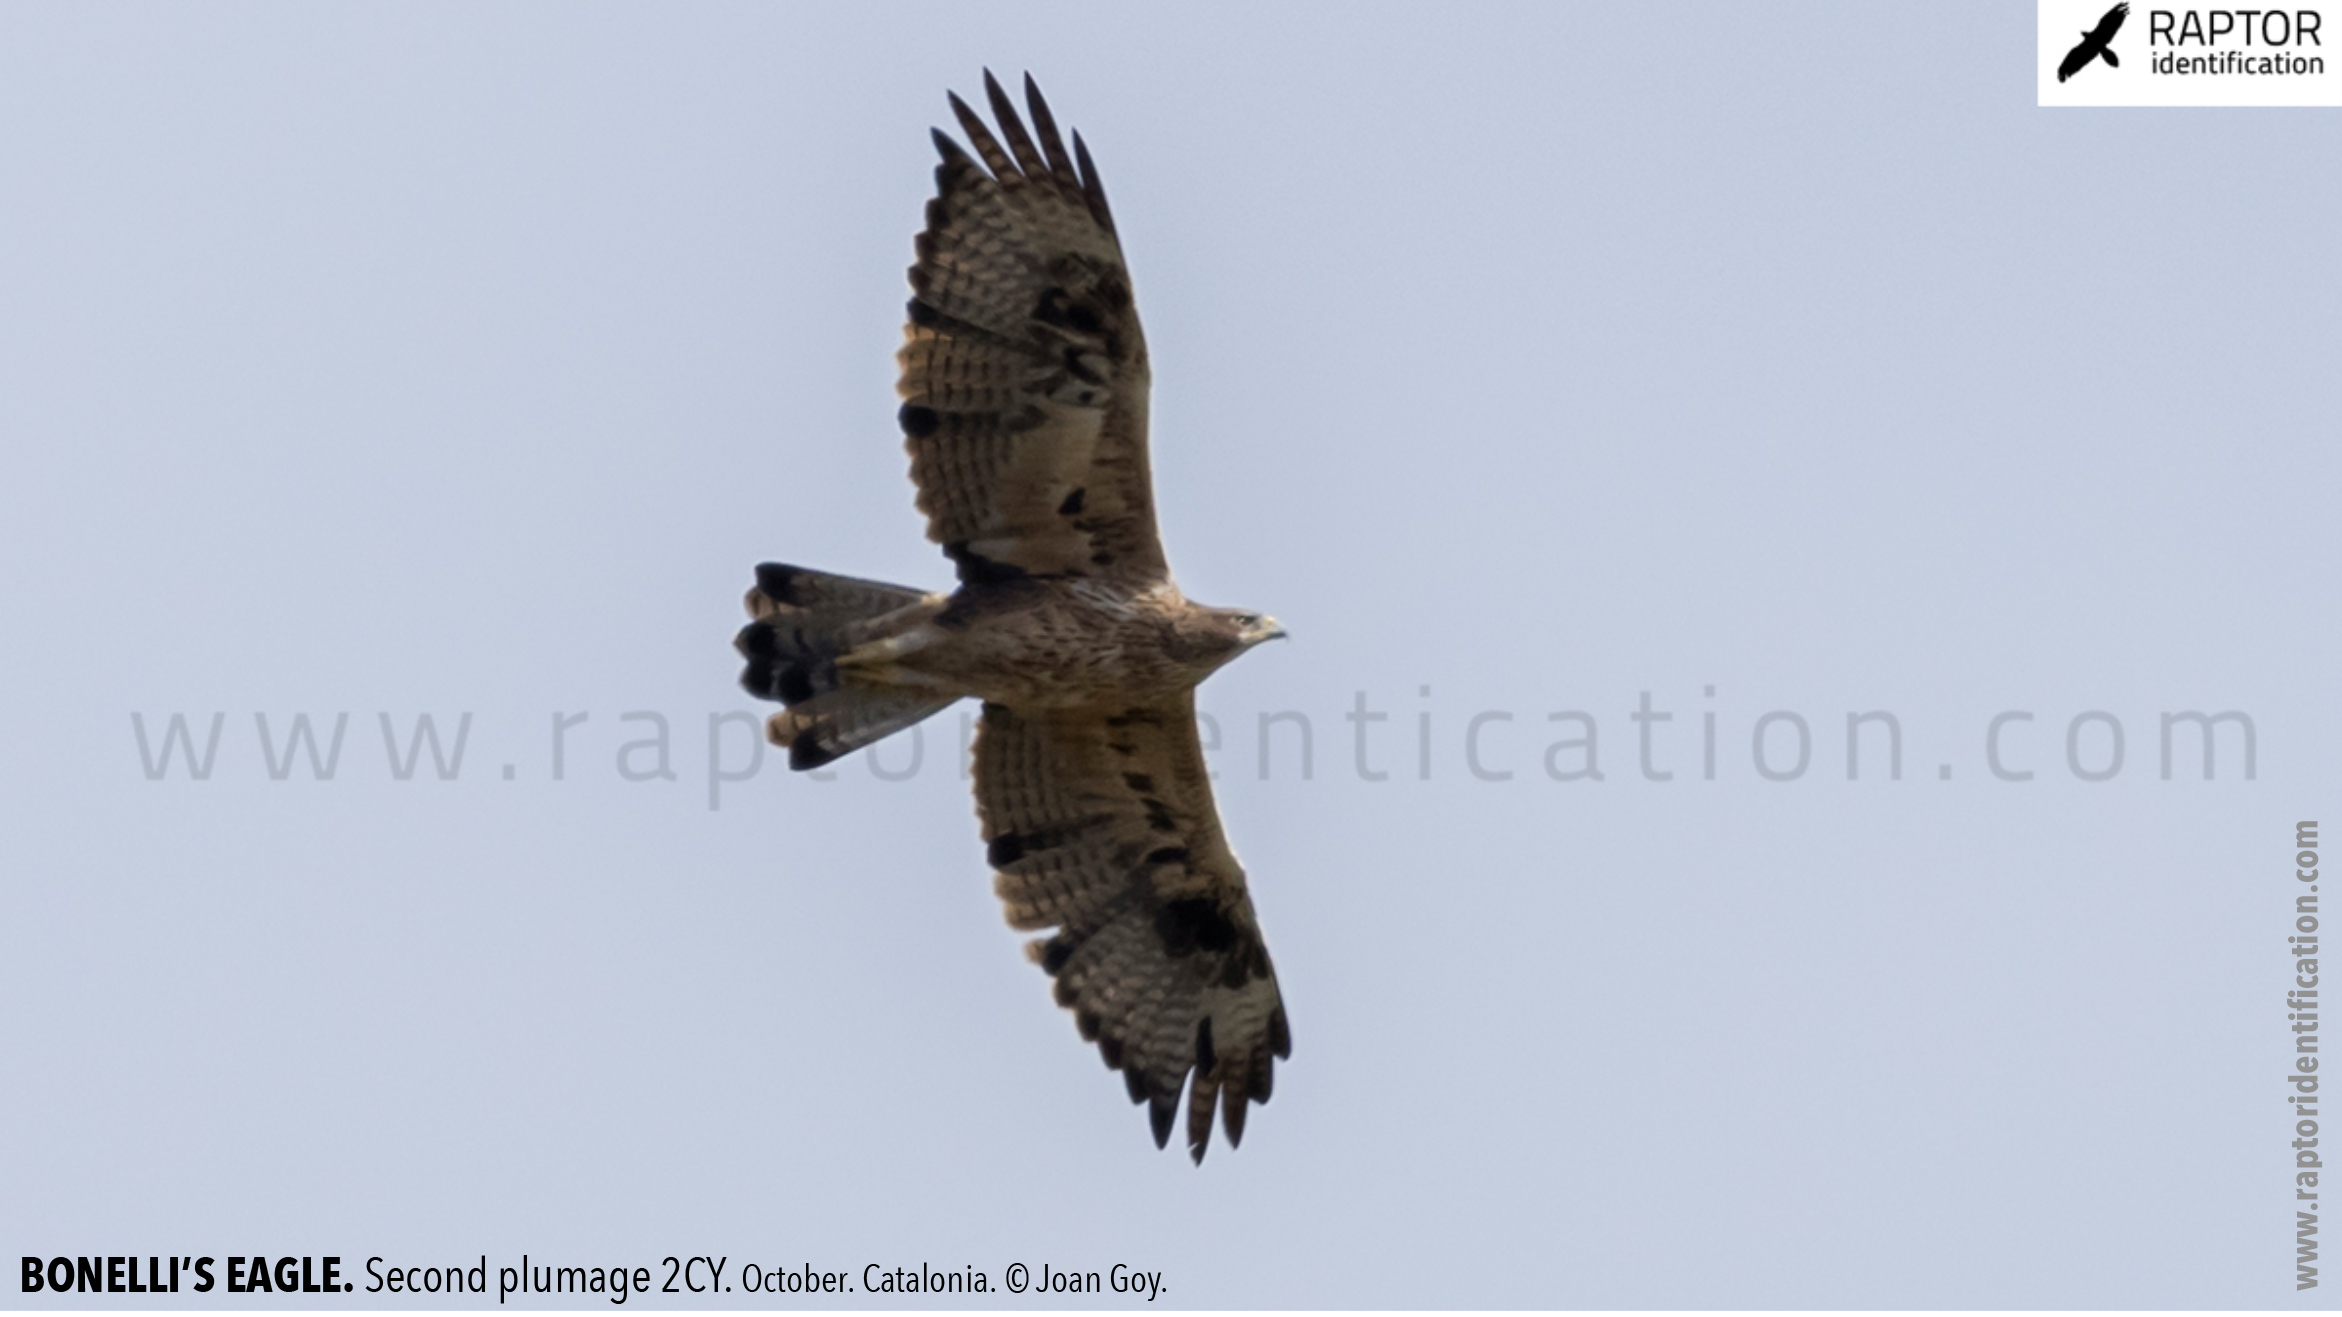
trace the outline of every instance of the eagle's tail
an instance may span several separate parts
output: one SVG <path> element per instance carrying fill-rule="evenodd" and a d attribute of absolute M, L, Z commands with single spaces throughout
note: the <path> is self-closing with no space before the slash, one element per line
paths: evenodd
<path fill-rule="evenodd" d="M 740 683 L 751 694 L 791 706 L 767 722 L 770 739 L 789 749 L 791 769 L 813 769 L 921 720 L 955 702 L 956 696 L 874 680 L 875 671 L 839 664 L 839 658 L 865 646 L 893 639 L 924 624 L 941 603 L 940 598 L 914 589 L 767 562 L 757 568 L 757 584 L 745 601 L 754 620 L 736 636 L 735 646 L 747 661 Z"/>

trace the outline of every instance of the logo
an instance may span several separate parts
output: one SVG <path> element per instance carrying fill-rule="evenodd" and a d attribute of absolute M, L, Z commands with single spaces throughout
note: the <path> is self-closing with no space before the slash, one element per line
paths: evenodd
<path fill-rule="evenodd" d="M 2095 28 L 2082 34 L 2082 40 L 2071 49 L 2060 63 L 2057 72 L 2058 81 L 2062 83 L 2101 57 L 2111 67 L 2120 67 L 2120 61 L 2110 44 L 2128 16 L 2129 4 L 2125 2 L 2116 4 L 2101 17 Z"/>
<path fill-rule="evenodd" d="M 2041 106 L 2342 106 L 2342 0 L 2292 0 L 2286 8 L 2234 9 L 2150 0 L 2124 0 L 2106 8 L 2107 0 L 2037 0 L 2037 104 Z"/>

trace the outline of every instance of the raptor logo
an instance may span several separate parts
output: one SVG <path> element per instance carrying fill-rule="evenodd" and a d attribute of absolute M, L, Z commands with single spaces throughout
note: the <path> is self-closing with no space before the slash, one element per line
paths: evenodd
<path fill-rule="evenodd" d="M 2101 56 L 2111 67 L 2120 67 L 2120 62 L 2110 44 L 2114 36 L 2123 25 L 2129 11 L 2129 5 L 2126 1 L 2116 4 L 2101 17 L 2095 28 L 2082 33 L 2082 40 L 2068 51 L 2058 67 L 2058 79 L 2061 84 Z"/>

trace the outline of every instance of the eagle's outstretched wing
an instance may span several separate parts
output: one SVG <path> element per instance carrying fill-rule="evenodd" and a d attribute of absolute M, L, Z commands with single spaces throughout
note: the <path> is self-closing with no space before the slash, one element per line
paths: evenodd
<path fill-rule="evenodd" d="M 1133 1102 L 1148 1102 L 1156 1143 L 1167 1142 L 1190 1069 L 1187 1133 L 1191 1157 L 1202 1160 L 1218 1105 L 1230 1146 L 1240 1142 L 1248 1101 L 1265 1103 L 1271 1094 L 1273 1059 L 1290 1056 L 1289 1026 L 1241 870 L 1221 831 L 1196 730 L 1192 695 L 1117 711 L 985 709 L 975 749 L 975 790 L 998 890 L 1013 928 L 1057 931 L 1027 948 L 1053 979 L 1056 1000 L 1074 1011 L 1083 1038 L 1096 1041 L 1109 1067 L 1122 1070 Z"/>
<path fill-rule="evenodd" d="M 978 583 L 1026 574 L 1101 577 L 1145 586 L 1168 577 L 1154 518 L 1146 444 L 1149 367 L 1129 281 L 1102 187 L 1078 132 L 1070 159 L 1046 105 L 1029 76 L 1025 88 L 1038 145 L 989 71 L 986 87 L 1006 148 L 958 96 L 950 101 L 981 165 L 940 130 L 934 138 L 942 159 L 909 279 L 914 289 L 900 362 L 901 423 L 930 537 L 954 560 L 963 581 Z"/>

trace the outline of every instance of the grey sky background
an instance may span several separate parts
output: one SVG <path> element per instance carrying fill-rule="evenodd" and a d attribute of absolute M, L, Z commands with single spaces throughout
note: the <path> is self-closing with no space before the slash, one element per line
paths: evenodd
<path fill-rule="evenodd" d="M 2342 123 L 2337 111 L 2036 110 L 2032 6 L 1783 6 L 12 6 L 0 12 L 0 539 L 8 694 L 0 700 L 0 1250 L 17 1254 L 297 1253 L 647 1265 L 672 1252 L 790 1265 L 1160 1269 L 1181 1306 L 2332 1306 L 2294 1291 L 2287 992 L 2296 820 L 2342 828 L 2334 672 Z M 1294 633 L 1209 683 L 1220 806 L 1248 869 L 1293 1020 L 1296 1050 L 1238 1152 L 1162 1153 L 999 919 L 947 712 L 886 782 L 858 755 L 819 783 L 769 760 L 710 804 L 710 716 L 750 712 L 728 643 L 761 558 L 933 586 L 950 579 L 912 508 L 890 391 L 909 259 L 949 88 L 972 94 L 982 68 L 1033 73 L 1097 157 L 1130 256 L 1155 366 L 1155 469 L 1168 551 L 1191 596 L 1274 611 Z M 253 718 L 350 720 L 335 780 L 270 779 Z M 226 714 L 210 778 L 148 780 L 132 726 Z M 378 718 L 473 718 L 456 778 L 390 772 Z M 2229 727 L 2210 783 L 2189 729 L 2160 777 L 2160 716 L 2243 710 L 2258 731 L 2255 781 Z M 1750 734 L 1774 710 L 1811 728 L 1803 776 L 1760 777 Z M 2078 781 L 2065 732 L 2089 710 L 2122 725 L 2121 771 Z M 622 777 L 633 712 L 666 719 L 672 780 Z M 1599 782 L 1547 776 L 1569 710 L 1594 718 Z M 1901 723 L 1900 780 L 1877 728 L 1849 782 L 1845 717 L 1877 709 Z M 2013 709 L 2004 756 L 2029 782 L 1987 771 L 1985 726 Z M 1648 781 L 1630 710 L 1661 709 Z M 722 765 L 748 764 L 748 732 L 720 724 Z M 580 713 L 559 782 L 551 719 Z"/>

